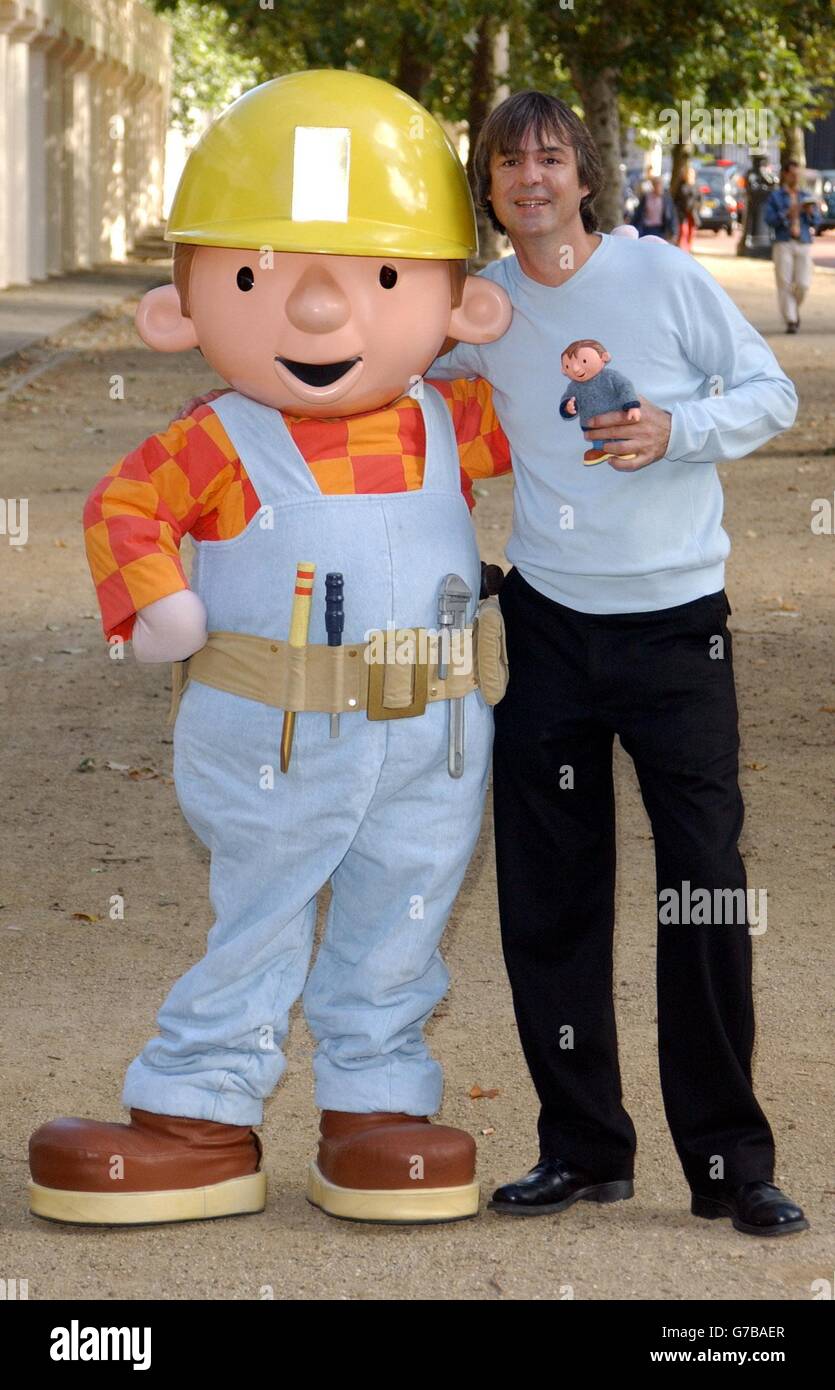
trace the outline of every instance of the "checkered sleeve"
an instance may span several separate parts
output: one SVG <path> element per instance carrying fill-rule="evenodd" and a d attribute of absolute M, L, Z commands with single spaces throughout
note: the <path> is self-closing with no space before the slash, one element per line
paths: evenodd
<path fill-rule="evenodd" d="M 442 394 L 452 417 L 460 457 L 462 491 L 472 511 L 474 504 L 472 485 L 474 480 L 502 475 L 512 469 L 512 462 L 509 442 L 499 422 L 494 405 L 492 387 L 483 377 L 474 379 L 432 380 L 431 384 Z"/>
<path fill-rule="evenodd" d="M 227 539 L 242 530 L 259 504 L 232 444 L 210 406 L 201 406 L 188 418 L 173 422 L 163 434 L 155 434 L 118 462 L 90 492 L 84 510 L 85 546 L 100 608 L 104 635 L 130 638 L 136 612 L 163 597 L 189 586 L 179 555 L 182 537 L 190 531 L 201 539 Z"/>

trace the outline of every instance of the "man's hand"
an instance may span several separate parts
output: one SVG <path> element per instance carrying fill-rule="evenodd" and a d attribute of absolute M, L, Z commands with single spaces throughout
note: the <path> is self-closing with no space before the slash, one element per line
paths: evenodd
<path fill-rule="evenodd" d="M 210 391 L 204 395 L 192 399 L 185 404 L 177 415 L 173 418 L 178 420 L 188 418 L 199 406 L 210 403 L 217 398 L 227 393 L 232 388 L 224 388 L 222 389 L 215 389 Z"/>
<path fill-rule="evenodd" d="M 661 409 L 639 395 L 641 419 L 637 421 L 629 419 L 630 411 L 606 412 L 591 418 L 583 436 L 596 447 L 601 447 L 599 441 L 610 440 L 617 434 L 617 442 L 602 446 L 614 456 L 606 460 L 616 471 L 635 471 L 664 457 L 668 446 L 671 428 L 671 413 Z M 628 454 L 635 454 L 635 459 L 624 459 Z"/>

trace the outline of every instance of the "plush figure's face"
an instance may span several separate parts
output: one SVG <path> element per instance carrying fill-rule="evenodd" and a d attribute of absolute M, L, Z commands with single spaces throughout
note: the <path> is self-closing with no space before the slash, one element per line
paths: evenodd
<path fill-rule="evenodd" d="M 590 380 L 598 374 L 610 359 L 610 354 L 606 352 L 601 353 L 594 348 L 588 347 L 577 348 L 572 354 L 563 353 L 561 363 L 563 374 L 578 382 Z"/>
<path fill-rule="evenodd" d="M 467 276 L 460 305 L 453 307 L 450 265 L 445 261 L 304 253 L 273 253 L 271 269 L 254 250 L 196 247 L 189 274 L 186 313 L 173 284 L 145 295 L 135 320 L 142 339 L 156 350 L 177 351 L 198 346 L 212 367 L 231 387 L 259 402 L 294 414 L 324 418 L 355 414 L 382 407 L 403 395 L 436 357 L 447 338 L 480 343 L 495 340 L 508 328 L 512 310 L 505 292 L 484 277 Z"/>

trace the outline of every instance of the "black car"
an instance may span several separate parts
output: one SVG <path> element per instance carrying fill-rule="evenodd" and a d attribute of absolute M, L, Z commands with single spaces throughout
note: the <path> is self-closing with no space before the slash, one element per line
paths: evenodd
<path fill-rule="evenodd" d="M 735 182 L 733 172 L 722 166 L 702 166 L 697 172 L 695 185 L 701 196 L 699 215 L 701 228 L 718 232 L 723 229 L 731 235 L 742 216 L 741 194 Z"/>

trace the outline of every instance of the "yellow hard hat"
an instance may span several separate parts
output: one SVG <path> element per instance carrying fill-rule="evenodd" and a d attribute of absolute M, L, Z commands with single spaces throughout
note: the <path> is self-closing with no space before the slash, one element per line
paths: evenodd
<path fill-rule="evenodd" d="M 384 81 L 356 72 L 325 69 L 296 73 L 266 82 L 240 97 L 209 128 L 188 158 L 173 202 L 166 231 L 166 240 L 201 245 L 284 251 L 436 259 L 466 259 L 478 249 L 475 215 L 465 170 L 438 121 L 411 97 Z"/>

